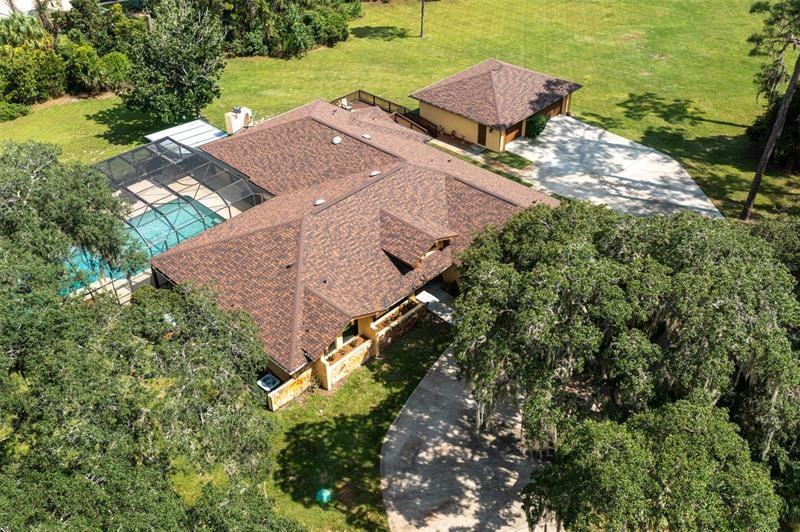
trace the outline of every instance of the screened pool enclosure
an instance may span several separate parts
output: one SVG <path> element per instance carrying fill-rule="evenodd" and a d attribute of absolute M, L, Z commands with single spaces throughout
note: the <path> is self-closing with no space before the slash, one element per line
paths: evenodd
<path fill-rule="evenodd" d="M 145 145 L 97 164 L 96 168 L 106 175 L 109 185 L 115 193 L 130 205 L 130 212 L 125 222 L 132 241 L 137 243 L 152 257 L 272 197 L 269 193 L 252 184 L 244 175 L 201 151 L 166 138 Z M 127 300 L 135 286 L 149 281 L 149 271 L 143 272 L 132 278 L 104 267 L 94 258 L 77 249 L 68 262 L 72 271 L 80 271 L 89 282 L 86 288 L 89 294 L 101 288 L 112 288 L 121 301 Z"/>

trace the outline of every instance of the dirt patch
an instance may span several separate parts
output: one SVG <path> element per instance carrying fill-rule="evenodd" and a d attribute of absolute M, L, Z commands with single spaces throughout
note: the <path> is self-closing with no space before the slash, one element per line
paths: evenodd
<path fill-rule="evenodd" d="M 107 99 L 114 96 L 115 94 L 109 91 L 95 95 L 90 95 L 86 94 L 80 95 L 67 95 L 40 103 L 32 105 L 31 110 L 36 111 L 54 106 L 55 106 L 83 101 L 96 99 L 98 100 Z"/>
<path fill-rule="evenodd" d="M 644 33 L 636 31 L 634 32 L 628 33 L 623 36 L 623 40 L 628 41 L 635 41 L 642 40 L 644 37 Z"/>

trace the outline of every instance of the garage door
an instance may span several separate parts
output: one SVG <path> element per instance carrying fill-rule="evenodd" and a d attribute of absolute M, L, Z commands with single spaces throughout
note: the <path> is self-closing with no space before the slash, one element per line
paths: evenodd
<path fill-rule="evenodd" d="M 522 121 L 516 124 L 515 124 L 507 129 L 505 133 L 505 143 L 509 143 L 522 135 L 523 122 Z"/>
<path fill-rule="evenodd" d="M 546 108 L 535 114 L 537 114 L 546 116 L 549 119 L 559 115 L 564 111 L 563 104 L 565 100 L 561 99 Z"/>

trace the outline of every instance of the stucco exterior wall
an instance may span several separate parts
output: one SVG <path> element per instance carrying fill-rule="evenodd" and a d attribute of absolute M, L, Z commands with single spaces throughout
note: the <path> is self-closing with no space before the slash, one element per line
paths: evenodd
<path fill-rule="evenodd" d="M 412 299 L 416 304 L 402 316 L 398 316 L 399 307 L 388 313 L 381 320 L 374 322 L 372 317 L 358 318 L 359 334 L 368 338 L 365 342 L 343 357 L 329 364 L 324 356 L 295 373 L 293 377 L 286 379 L 283 384 L 268 394 L 268 408 L 272 411 L 276 411 L 316 384 L 328 390 L 351 373 L 369 359 L 378 354 L 380 346 L 387 345 L 402 335 L 415 324 L 423 314 L 425 305 Z M 377 331 L 374 326 L 384 320 L 392 325 Z M 286 374 L 282 371 L 269 368 L 282 379 Z"/>
<path fill-rule="evenodd" d="M 315 383 L 315 373 L 316 367 L 322 364 L 320 360 L 311 365 L 307 366 L 297 374 L 294 378 L 289 380 L 268 394 L 268 407 L 271 412 L 277 410 L 310 388 Z"/>
<path fill-rule="evenodd" d="M 478 124 L 464 117 L 460 116 L 430 105 L 424 102 L 420 102 L 420 116 L 425 119 L 437 125 L 443 133 L 457 137 L 474 144 L 478 144 Z M 502 151 L 502 132 L 491 128 L 487 128 L 486 142 L 485 146 L 489 149 L 495 151 Z"/>
<path fill-rule="evenodd" d="M 452 265 L 446 269 L 442 274 L 442 278 L 445 283 L 450 284 L 455 284 L 458 280 L 460 276 L 460 272 L 457 266 Z"/>
<path fill-rule="evenodd" d="M 373 352 L 372 345 L 372 341 L 367 341 L 331 365 L 325 365 L 326 370 L 324 379 L 322 379 L 324 388 L 328 389 L 354 371 L 370 358 Z"/>

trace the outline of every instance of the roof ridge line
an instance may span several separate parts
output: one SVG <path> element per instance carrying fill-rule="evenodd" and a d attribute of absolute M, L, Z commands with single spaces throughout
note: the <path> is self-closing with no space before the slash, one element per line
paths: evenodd
<path fill-rule="evenodd" d="M 261 121 L 254 124 L 249 128 L 243 128 L 239 133 L 247 133 L 280 117 L 297 112 L 302 109 L 307 108 L 311 109 L 316 108 L 321 100 L 317 99 L 292 109 L 287 110 L 281 113 L 268 117 Z M 196 148 L 205 153 L 204 147 L 218 144 L 225 143 L 230 140 L 236 138 L 241 138 L 242 135 L 228 134 L 226 136 L 198 147 Z M 302 120 L 305 116 L 301 116 L 290 120 L 285 124 L 290 124 L 297 121 Z M 214 156 L 209 153 L 213 158 Z"/>
<path fill-rule="evenodd" d="M 397 159 L 403 159 L 400 155 L 373 142 L 369 142 L 360 135 L 355 134 L 349 128 L 349 126 L 344 126 L 348 129 L 342 129 L 342 126 L 329 121 L 323 117 L 319 117 L 312 115 L 307 117 L 313 121 L 314 121 L 349 137 L 363 144 L 378 150 Z"/>
<path fill-rule="evenodd" d="M 314 288 L 304 285 L 303 289 L 309 292 L 319 298 L 323 300 L 332 307 L 336 310 L 343 314 L 348 316 L 352 314 L 352 312 L 347 310 L 340 306 L 330 298 L 322 293 L 318 290 Z"/>
<path fill-rule="evenodd" d="M 490 190 L 483 186 L 470 181 L 470 180 L 453 174 L 449 171 L 431 168 L 428 168 L 439 172 L 446 176 L 470 187 L 494 197 L 514 206 L 523 207 L 527 207 L 527 206 L 519 204 L 500 193 Z M 500 176 L 491 172 L 487 171 L 498 178 L 507 179 L 502 176 Z M 531 187 L 526 187 L 523 185 L 516 183 L 519 186 L 526 188 L 533 188 Z M 420 165 L 411 165 L 415 167 Z"/>
<path fill-rule="evenodd" d="M 409 164 L 404 160 L 402 159 L 398 161 L 388 170 L 371 179 L 368 179 L 363 183 L 337 198 L 331 201 L 314 208 L 303 216 L 304 219 L 309 216 L 318 214 L 346 199 L 360 192 L 370 186 L 396 173 L 401 169 Z"/>
<path fill-rule="evenodd" d="M 379 212 L 384 213 L 389 216 L 393 217 L 403 223 L 409 225 L 414 228 L 420 232 L 425 236 L 431 239 L 436 239 L 436 237 L 423 228 L 420 227 L 415 224 L 402 216 L 392 212 L 385 208 L 381 208 Z"/>
<path fill-rule="evenodd" d="M 379 211 L 393 217 L 401 222 L 411 226 L 420 232 L 425 236 L 435 241 L 445 238 L 449 238 L 455 236 L 455 233 L 451 233 L 452 229 L 447 228 L 448 233 L 444 236 L 438 236 L 431 233 L 426 229 L 420 226 L 413 221 L 411 221 L 401 215 L 382 207 Z"/>
<path fill-rule="evenodd" d="M 176 255 L 179 256 L 191 251 L 199 250 L 210 246 L 215 245 L 235 239 L 243 238 L 265 230 L 264 226 L 259 228 L 250 230 L 240 234 L 229 237 L 219 241 L 214 241 L 202 244 L 177 253 L 170 253 L 170 256 Z M 278 228 L 293 224 L 301 221 L 303 217 L 298 217 L 273 225 L 267 227 L 270 228 Z M 178 248 L 180 246 L 175 246 L 165 252 L 152 258 L 151 261 L 165 255 L 171 251 Z M 263 203 L 250 208 L 257 208 L 266 203 L 265 201 Z M 201 234 L 209 234 L 207 232 L 215 228 L 211 228 Z M 225 224 L 221 223 L 214 227 L 221 227 Z M 232 218 L 225 222 L 232 220 Z"/>
<path fill-rule="evenodd" d="M 433 87 L 441 84 L 451 78 L 490 61 L 498 61 L 495 57 L 490 57 L 474 65 L 469 66 L 441 79 L 414 91 L 408 96 L 416 99 L 420 99 L 413 95 Z M 471 79 L 485 73 L 477 73 L 460 80 L 452 80 L 442 85 L 442 86 L 446 86 L 456 81 L 461 81 Z"/>
<path fill-rule="evenodd" d="M 491 92 L 492 101 L 494 106 L 495 114 L 495 123 L 500 125 L 501 121 L 500 108 L 498 90 L 496 83 L 496 78 L 495 73 L 497 72 L 496 68 L 489 71 L 492 89 Z"/>

